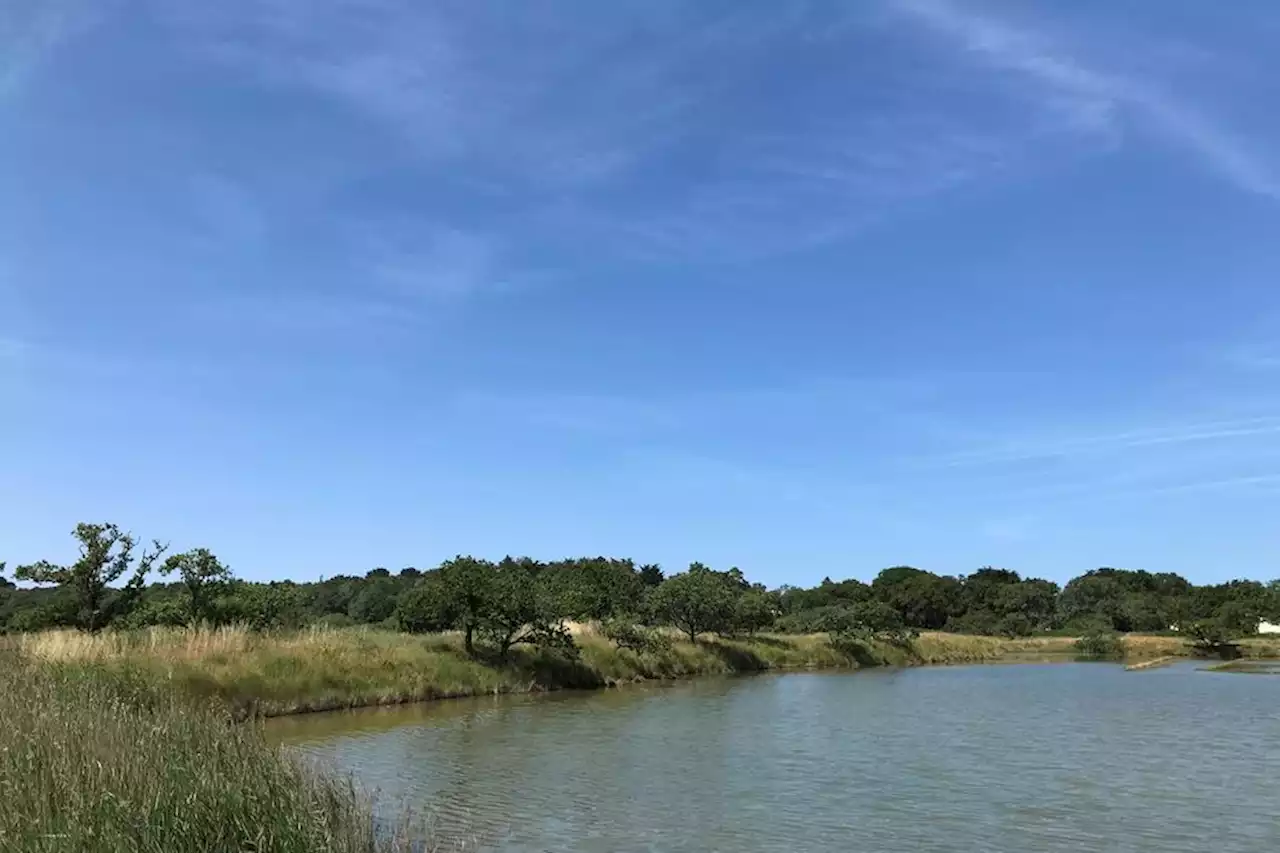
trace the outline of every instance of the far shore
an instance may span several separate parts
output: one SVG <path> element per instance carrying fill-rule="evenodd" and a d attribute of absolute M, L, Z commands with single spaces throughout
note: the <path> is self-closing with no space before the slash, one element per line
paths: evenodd
<path fill-rule="evenodd" d="M 826 634 L 724 637 L 704 635 L 695 643 L 674 636 L 660 649 L 641 652 L 618 648 L 589 625 L 575 626 L 576 657 L 518 646 L 505 661 L 488 656 L 467 657 L 457 633 L 414 635 L 367 628 L 323 629 L 259 633 L 236 627 L 209 629 L 156 628 L 91 635 L 73 631 L 52 631 L 6 638 L 22 656 L 54 666 L 105 670 L 127 679 L 162 684 L 194 698 L 210 698 L 230 706 L 239 717 L 265 717 L 483 695 L 600 688 L 637 682 L 780 670 L 1032 662 L 1077 658 L 1076 637 L 1062 636 L 1007 638 L 927 632 L 902 643 L 879 640 L 835 645 Z M 1176 636 L 1127 635 L 1122 641 L 1122 657 L 1127 664 L 1193 655 L 1189 643 Z M 1242 640 L 1238 649 L 1247 658 L 1280 658 L 1280 637 Z"/>

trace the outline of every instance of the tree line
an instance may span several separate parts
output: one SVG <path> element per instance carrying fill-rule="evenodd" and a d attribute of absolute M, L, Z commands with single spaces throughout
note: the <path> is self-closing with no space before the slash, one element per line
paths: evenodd
<path fill-rule="evenodd" d="M 662 640 L 650 627 L 672 626 L 693 641 L 704 633 L 747 634 L 764 631 L 903 638 L 921 630 L 1012 636 L 1049 632 L 1157 632 L 1177 629 L 1220 639 L 1254 634 L 1261 620 L 1280 622 L 1280 581 L 1239 580 L 1198 587 L 1177 574 L 1106 568 L 1091 570 L 1063 585 L 988 566 L 965 576 L 940 575 L 906 565 L 884 569 L 870 582 L 825 579 L 815 586 L 770 588 L 749 581 L 739 569 L 715 570 L 698 562 L 668 577 L 659 566 L 603 556 L 546 562 L 508 556 L 496 561 L 461 555 L 432 568 L 373 569 L 361 575 L 343 575 L 309 583 L 241 580 L 206 547 L 175 553 L 158 541 L 145 546 L 115 524 L 79 524 L 72 533 L 79 549 L 75 560 L 64 565 L 47 561 L 17 567 L 8 581 L 0 564 L 0 632 L 25 632 L 65 626 L 91 631 L 160 625 L 241 624 L 261 630 L 365 624 L 414 633 L 458 630 L 470 654 L 480 645 L 504 657 L 518 643 L 571 649 L 568 621 L 598 621 L 620 645 L 642 646 Z"/>

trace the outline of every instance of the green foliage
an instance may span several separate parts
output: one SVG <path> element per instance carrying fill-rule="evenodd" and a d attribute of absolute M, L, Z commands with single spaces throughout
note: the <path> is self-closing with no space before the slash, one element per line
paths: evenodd
<path fill-rule="evenodd" d="M 1109 623 L 1113 629 L 1121 632 L 1165 630 L 1180 618 L 1190 586 L 1186 580 L 1174 574 L 1154 574 L 1144 571 L 1130 571 L 1101 567 L 1072 580 L 1063 590 L 1059 600 L 1059 619 L 1066 624 L 1084 619 L 1097 619 Z"/>
<path fill-rule="evenodd" d="M 952 616 L 960 612 L 962 588 L 959 579 L 935 575 L 912 567 L 901 566 L 883 570 L 870 585 L 876 599 L 894 608 L 902 617 L 905 624 L 911 628 L 933 630 L 941 629 Z"/>
<path fill-rule="evenodd" d="M 524 643 L 567 650 L 574 649 L 573 641 L 556 610 L 555 598 L 544 582 L 540 582 L 538 563 L 527 559 L 518 560 L 506 557 L 491 569 L 487 593 L 478 624 L 482 636 L 497 647 L 500 658 L 505 659 L 512 645 Z"/>
<path fill-rule="evenodd" d="M 144 550 L 136 560 L 134 556 L 136 541 L 132 535 L 122 532 L 114 523 L 96 524 L 80 523 L 72 533 L 79 543 L 80 556 L 73 564 L 62 566 L 45 561 L 18 567 L 14 575 L 19 579 L 41 584 L 55 584 L 70 591 L 75 599 L 77 610 L 77 624 L 92 633 L 105 627 L 112 619 L 125 614 L 135 602 L 155 561 L 163 554 L 165 548 L 157 540 L 150 551 Z M 109 587 L 132 569 L 132 572 L 122 591 L 113 591 Z"/>
<path fill-rule="evenodd" d="M 1195 620 L 1182 625 L 1182 633 L 1191 639 L 1193 648 L 1200 654 L 1217 654 L 1225 657 L 1230 656 L 1235 647 L 1235 642 L 1246 633 L 1253 634 L 1256 630 L 1256 621 L 1252 628 L 1242 629 L 1239 617 L 1228 613 L 1215 618 Z"/>
<path fill-rule="evenodd" d="M 686 634 L 693 643 L 701 633 L 726 631 L 732 628 L 736 598 L 739 593 L 736 581 L 725 573 L 716 572 L 699 563 L 693 563 L 687 572 L 669 577 L 653 590 L 649 598 L 649 605 L 653 618 L 660 623 L 673 625 Z"/>
<path fill-rule="evenodd" d="M 541 580 L 556 601 L 559 613 L 565 617 L 581 621 L 602 620 L 628 613 L 634 613 L 644 588 L 644 581 L 631 560 L 615 560 L 598 557 L 593 559 L 566 560 L 543 568 Z"/>
<path fill-rule="evenodd" d="M 779 613 L 779 609 L 775 595 L 761 589 L 750 589 L 738 595 L 734 604 L 732 627 L 735 632 L 752 635 L 773 625 Z"/>
<path fill-rule="evenodd" d="M 672 644 L 669 637 L 657 630 L 641 626 L 626 618 L 612 618 L 604 621 L 601 625 L 602 634 L 619 649 L 626 649 L 639 653 L 659 653 L 669 650 Z"/>
<path fill-rule="evenodd" d="M 894 643 L 904 643 L 916 635 L 915 631 L 907 626 L 899 610 L 881 601 L 871 600 L 824 609 L 816 626 L 818 630 L 828 633 L 833 644 L 846 648 L 850 643 L 865 642 L 876 639 Z"/>
<path fill-rule="evenodd" d="M 421 582 L 399 597 L 395 615 L 400 630 L 410 633 L 428 633 L 449 630 L 457 624 L 459 615 L 455 607 L 455 601 L 442 579 L 435 577 Z"/>
<path fill-rule="evenodd" d="M 494 563 L 461 555 L 441 565 L 439 573 L 449 610 L 454 616 L 455 621 L 464 634 L 466 651 L 470 656 L 475 653 L 474 642 L 475 634 L 487 614 L 492 592 L 491 588 L 494 569 Z"/>
<path fill-rule="evenodd" d="M 352 599 L 348 609 L 348 616 L 356 622 L 367 624 L 379 623 L 393 616 L 396 610 L 399 593 L 399 585 L 384 575 L 373 576 Z"/>
<path fill-rule="evenodd" d="M 234 580 L 229 586 L 227 593 L 218 603 L 221 621 L 248 625 L 256 630 L 262 630 L 299 627 L 310 621 L 305 606 L 305 591 L 292 582 L 275 582 L 267 584 L 257 584 Z"/>
<path fill-rule="evenodd" d="M 531 644 L 573 653 L 574 644 L 564 624 L 563 602 L 556 595 L 565 588 L 556 586 L 540 564 L 527 558 L 517 559 L 508 557 L 497 563 L 460 556 L 444 564 L 436 574 L 423 580 L 400 597 L 394 611 L 394 619 L 401 629 L 414 634 L 458 628 L 464 633 L 464 647 L 469 655 L 475 655 L 475 639 L 480 638 L 495 647 L 500 658 L 505 659 L 514 644 Z"/>
<path fill-rule="evenodd" d="M 638 574 L 641 585 L 646 589 L 655 587 L 661 584 L 664 579 L 664 573 L 660 566 L 656 564 L 645 564 L 639 568 Z"/>
<path fill-rule="evenodd" d="M 78 525 L 81 559 L 67 568 L 43 562 L 18 569 L 18 577 L 54 586 L 36 589 L 0 578 L 0 633 L 70 626 L 96 631 L 105 626 L 136 627 L 198 622 L 245 624 L 260 630 L 284 630 L 310 624 L 383 624 L 414 633 L 458 629 L 472 654 L 479 639 L 501 654 L 526 641 L 568 647 L 562 620 L 647 622 L 675 626 L 692 638 L 707 632 L 748 635 L 769 628 L 792 633 L 822 632 L 832 613 L 875 601 L 897 612 L 905 632 L 931 630 L 1016 638 L 1043 632 L 1079 632 L 1081 627 L 1101 623 L 1110 631 L 1156 633 L 1212 619 L 1236 637 L 1255 633 L 1259 620 L 1280 621 L 1280 580 L 1267 584 L 1245 580 L 1195 587 L 1176 574 L 1098 568 L 1074 579 L 1064 587 L 1002 568 L 984 567 L 965 577 L 942 576 L 904 565 L 883 570 L 870 585 L 856 579 L 824 579 L 813 588 L 785 587 L 772 591 L 753 584 L 736 567 L 719 573 L 695 562 L 688 572 L 666 579 L 660 567 L 600 556 L 546 562 L 507 559 L 503 565 L 463 555 L 432 569 L 405 568 L 395 574 L 384 568 L 302 584 L 288 582 L 254 583 L 236 580 L 207 548 L 170 556 L 159 568 L 180 582 L 145 585 L 146 571 L 157 562 L 159 547 L 134 559 L 134 540 L 113 525 Z M 507 577 L 524 578 L 519 584 L 502 583 Z"/>
<path fill-rule="evenodd" d="M 218 624 L 220 613 L 215 605 L 219 596 L 225 593 L 234 579 L 230 570 L 207 548 L 198 548 L 183 553 L 170 556 L 161 566 L 160 573 L 166 577 L 177 571 L 185 592 L 186 619 L 191 625 L 203 622 Z"/>
<path fill-rule="evenodd" d="M 1081 657 L 1100 660 L 1113 659 L 1118 659 L 1123 656 L 1123 646 L 1119 635 L 1107 623 L 1099 621 L 1088 627 L 1075 644 L 1075 649 Z"/>

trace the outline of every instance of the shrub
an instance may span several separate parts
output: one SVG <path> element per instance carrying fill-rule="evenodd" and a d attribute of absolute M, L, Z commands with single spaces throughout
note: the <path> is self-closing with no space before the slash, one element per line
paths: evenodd
<path fill-rule="evenodd" d="M 620 649 L 627 649 L 640 653 L 645 652 L 656 653 L 668 650 L 672 645 L 670 637 L 658 631 L 640 626 L 627 619 L 618 618 L 604 621 L 601 626 L 602 634 Z"/>
<path fill-rule="evenodd" d="M 1123 656 L 1123 646 L 1119 635 L 1114 631 L 1100 625 L 1094 625 L 1076 641 L 1075 648 L 1080 656 L 1093 659 L 1117 659 Z"/>
<path fill-rule="evenodd" d="M 1225 657 L 1230 656 L 1236 649 L 1235 640 L 1239 639 L 1239 633 L 1228 620 L 1218 619 L 1206 619 L 1191 622 L 1183 626 L 1182 632 L 1191 639 L 1193 650 L 1200 654 L 1217 654 Z"/>

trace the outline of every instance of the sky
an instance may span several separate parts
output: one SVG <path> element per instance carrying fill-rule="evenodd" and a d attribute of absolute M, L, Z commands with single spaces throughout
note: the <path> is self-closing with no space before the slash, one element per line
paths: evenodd
<path fill-rule="evenodd" d="M 0 0 L 0 561 L 71 560 L 75 522 L 104 519 L 181 549 L 209 546 L 243 578 L 309 578 L 436 563 L 455 554 L 620 555 L 678 570 L 694 559 L 774 585 L 859 576 L 902 563 L 953 575 L 991 564 L 1061 581 L 1099 565 L 1179 572 L 1197 582 L 1280 577 L 1280 69 L 1280 6 L 1269 0 L 1231 2 L 899 0 L 868 2 L 418 2 L 378 0 Z"/>

